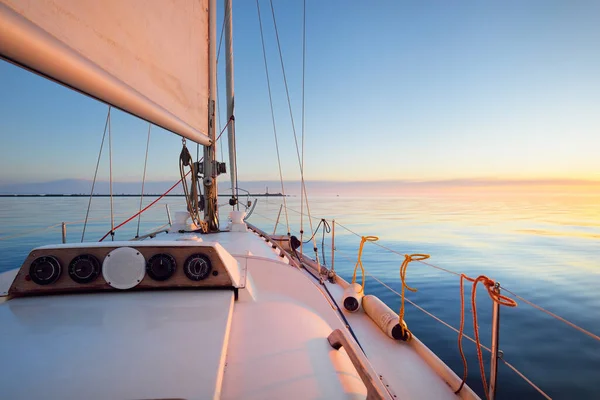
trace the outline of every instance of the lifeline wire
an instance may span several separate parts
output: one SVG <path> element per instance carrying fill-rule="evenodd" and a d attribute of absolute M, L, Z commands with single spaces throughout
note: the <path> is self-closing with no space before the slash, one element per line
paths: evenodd
<path fill-rule="evenodd" d="M 303 42 L 302 65 L 302 97 L 301 120 L 301 170 L 304 171 L 304 150 L 305 128 L 305 71 L 306 49 L 306 0 L 303 0 Z M 301 210 L 300 219 L 301 217 L 300 231 L 303 232 L 304 202 L 304 182 L 302 182 L 301 187 Z"/>
<path fill-rule="evenodd" d="M 558 320 L 587 335 L 596 340 L 600 341 L 600 336 L 597 335 L 580 327 L 569 321 L 547 310 L 542 307 L 537 305 L 534 303 L 527 300 L 513 292 L 501 285 L 501 288 L 512 295 L 518 299 L 535 308 Z"/>
<path fill-rule="evenodd" d="M 598 341 L 600 341 L 600 336 L 593 333 L 573 323 L 558 315 L 553 313 L 538 305 L 525 299 L 501 285 L 501 288 L 518 299 L 556 319 Z M 454 271 L 443 268 L 430 263 L 425 262 L 422 260 L 414 260 L 420 263 L 439 270 L 459 277 L 462 275 Z M 373 243 L 373 244 L 393 253 L 401 256 L 405 256 L 403 254 L 378 243 Z M 349 232 L 359 237 L 362 236 L 336 221 L 336 225 L 338 225 Z M 297 212 L 299 211 L 291 210 Z"/>
<path fill-rule="evenodd" d="M 491 349 L 480 343 L 478 345 L 477 341 L 446 322 L 407 298 L 405 298 L 405 301 L 432 318 L 475 344 L 489 353 L 491 353 Z M 551 400 L 550 396 L 546 394 L 543 390 L 536 385 L 514 366 L 503 358 L 499 359 L 518 375 L 527 383 L 545 398 Z M 366 275 L 372 278 L 393 293 L 400 297 L 402 297 L 400 293 L 375 276 L 367 272 Z M 334 250 L 338 253 L 350 263 L 354 262 L 341 251 L 337 248 Z"/>
<path fill-rule="evenodd" d="M 112 142 L 111 121 L 110 114 L 109 112 L 108 122 L 108 126 L 109 148 L 109 176 L 110 180 L 109 184 L 110 194 L 110 205 L 111 227 L 111 238 L 114 242 L 114 219 L 113 196 L 113 190 L 112 167 Z"/>
<path fill-rule="evenodd" d="M 278 143 L 275 120 L 273 106 L 271 91 L 270 81 L 269 77 L 265 46 L 259 2 L 260 1 L 256 0 L 261 38 L 264 62 L 268 88 L 269 100 L 271 112 L 274 136 L 275 138 L 276 149 L 279 171 L 281 185 L 284 205 L 286 208 L 286 214 L 285 212 L 288 237 L 290 234 L 290 228 L 285 191 L 284 187 Z"/>
<path fill-rule="evenodd" d="M 0 241 L 8 240 L 20 237 L 27 236 L 32 234 L 46 231 L 54 228 L 61 227 L 63 223 L 53 224 L 48 226 L 20 231 L 10 235 L 1 236 Z M 68 226 L 73 225 L 83 225 L 85 222 L 85 220 L 79 220 L 77 221 L 72 221 L 64 222 L 64 224 Z M 108 219 L 105 217 L 98 218 L 88 219 L 88 221 L 105 221 Z M 118 215 L 116 216 L 125 216 L 123 215 Z"/>
<path fill-rule="evenodd" d="M 414 260 L 420 263 L 431 267 L 460 277 L 461 274 L 438 266 L 425 262 L 422 260 Z M 404 254 L 387 247 L 378 243 L 373 244 L 377 246 L 398 255 L 402 257 L 406 256 Z M 356 236 L 361 237 L 361 235 L 357 233 L 338 222 L 336 222 L 336 225 L 338 225 L 347 231 L 355 235 Z"/>

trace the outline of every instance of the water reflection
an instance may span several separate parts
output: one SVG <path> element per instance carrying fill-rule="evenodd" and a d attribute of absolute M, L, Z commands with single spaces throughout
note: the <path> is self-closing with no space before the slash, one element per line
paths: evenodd
<path fill-rule="evenodd" d="M 375 235 L 381 238 L 379 243 L 402 253 L 431 253 L 431 262 L 441 267 L 473 276 L 485 274 L 525 297 L 593 332 L 600 333 L 600 245 L 600 195 L 493 196 L 445 196 L 381 198 L 335 197 L 314 197 L 310 203 L 314 228 L 320 218 L 334 219 L 359 235 Z M 524 304 L 520 304 L 516 309 L 502 310 L 501 347 L 507 359 L 555 398 L 596 398 L 594 386 L 600 366 L 600 344 Z M 25 230 L 36 230 L 35 234 L 1 241 L 0 271 L 19 266 L 32 247 L 60 241 L 60 226 L 47 230 L 41 229 L 63 221 L 71 221 L 67 231 L 69 242 L 79 242 L 87 203 L 86 198 L 1 198 L 0 204 L 1 237 Z M 459 293 L 457 277 L 415 262 L 408 268 L 408 284 L 419 291 L 407 294 L 409 298 L 454 326 L 459 323 Z M 406 317 L 412 331 L 457 372 L 463 371 L 456 345 L 456 334 L 409 305 Z M 400 289 L 399 268 L 403 257 L 367 243 L 363 259 L 367 271 L 383 280 L 396 290 Z M 346 279 L 351 277 L 360 238 L 336 225 L 335 270 Z M 85 240 L 96 241 L 110 230 L 108 198 L 96 198 L 94 202 Z M 498 398 L 533 398 L 535 393 L 512 372 L 501 365 Z M 144 214 L 141 221 L 141 231 L 148 231 L 168 222 L 164 205 L 169 204 L 172 212 L 186 208 L 181 197 L 168 197 Z M 250 222 L 272 233 L 282 198 L 260 198 Z M 489 344 L 491 302 L 483 292 L 479 295 L 480 327 L 484 344 Z M 139 206 L 139 198 L 115 198 L 116 224 L 136 212 Z M 393 308 L 399 308 L 399 298 L 372 279 L 367 278 L 367 292 L 377 294 Z M 469 384 L 482 395 L 474 347 L 465 341 L 465 348 L 470 365 Z M 300 236 L 300 198 L 288 197 L 290 232 Z M 132 238 L 137 231 L 135 221 L 116 232 L 116 240 Z M 328 234 L 324 240 L 326 264 L 331 264 L 331 238 Z M 286 218 L 282 213 L 277 229 L 278 234 L 287 234 Z M 221 219 L 226 218 L 229 207 L 221 209 Z M 309 233 L 310 227 L 305 216 L 303 229 Z M 472 329 L 468 311 L 466 330 Z M 317 245 L 321 247 L 322 235 L 317 233 Z"/>

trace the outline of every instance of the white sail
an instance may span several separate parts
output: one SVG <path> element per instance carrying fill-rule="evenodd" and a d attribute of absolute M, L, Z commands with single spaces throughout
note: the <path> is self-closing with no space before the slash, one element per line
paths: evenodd
<path fill-rule="evenodd" d="M 208 131 L 209 74 L 209 21 L 208 0 L 110 0 L 92 1 L 70 0 L 0 0 L 0 56 L 140 117 L 166 129 L 204 145 L 209 144 Z"/>

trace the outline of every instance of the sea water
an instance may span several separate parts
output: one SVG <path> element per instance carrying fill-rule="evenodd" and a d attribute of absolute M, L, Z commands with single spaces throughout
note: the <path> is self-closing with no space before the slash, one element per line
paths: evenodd
<path fill-rule="evenodd" d="M 499 282 L 504 287 L 596 334 L 600 331 L 600 195 L 570 194 L 511 196 L 436 195 L 401 197 L 315 197 L 310 200 L 311 219 L 303 217 L 304 241 L 310 238 L 311 226 L 315 229 L 321 218 L 335 219 L 335 271 L 344 278 L 351 279 L 361 235 L 374 235 L 380 237 L 378 243 L 396 252 L 390 252 L 371 243 L 366 243 L 362 259 L 367 273 L 380 279 L 398 292 L 401 288 L 399 269 L 404 254 L 424 253 L 432 256 L 427 261 L 436 266 L 473 277 L 485 275 Z M 500 347 L 505 359 L 553 398 L 577 399 L 598 398 L 597 380 L 600 376 L 600 342 L 599 342 L 518 300 L 517 308 L 501 308 Z M 67 222 L 67 242 L 80 243 L 88 201 L 87 197 L 0 198 L 0 272 L 19 267 L 31 249 L 37 246 L 61 242 L 61 222 Z M 460 301 L 459 280 L 457 276 L 420 263 L 412 263 L 407 270 L 407 284 L 418 291 L 407 293 L 407 298 L 457 328 L 460 321 Z M 457 346 L 457 334 L 421 311 L 407 303 L 405 319 L 411 331 L 461 377 L 463 369 Z M 286 197 L 286 208 L 281 197 L 261 197 L 249 222 L 272 234 L 279 214 L 277 234 L 291 233 L 300 236 L 300 197 Z M 521 378 L 500 361 L 497 398 L 543 398 Z M 110 230 L 110 198 L 93 198 L 84 241 L 96 241 Z M 168 222 L 165 203 L 172 213 L 185 208 L 183 197 L 167 197 L 143 214 L 139 222 L 141 235 Z M 476 297 L 480 336 L 484 345 L 490 346 L 492 304 L 481 286 Z M 482 397 L 483 391 L 474 344 L 465 339 L 464 347 L 469 367 L 468 384 Z M 139 210 L 139 197 L 116 197 L 113 204 L 115 226 Z M 397 311 L 401 302 L 398 296 L 367 275 L 365 292 L 376 295 Z M 321 261 L 332 267 L 331 233 L 322 234 L 322 228 L 314 235 Z M 473 336 L 470 284 L 466 284 L 465 333 Z M 116 232 L 115 240 L 129 239 L 137 235 L 138 219 L 134 220 Z M 485 373 L 489 373 L 489 354 L 484 351 Z M 230 207 L 222 206 L 220 219 L 226 219 Z M 304 245 L 305 252 L 313 254 L 312 242 Z M 144 197 L 143 204 L 148 204 L 155 197 Z"/>

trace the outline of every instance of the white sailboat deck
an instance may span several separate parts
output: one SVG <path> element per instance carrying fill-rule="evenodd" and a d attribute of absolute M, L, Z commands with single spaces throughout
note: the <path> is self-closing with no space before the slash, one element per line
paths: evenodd
<path fill-rule="evenodd" d="M 217 242 L 237 260 L 246 282 L 238 291 L 236 300 L 232 290 L 180 290 L 59 295 L 16 298 L 0 303 L 0 318 L 5 322 L 0 329 L 0 357 L 11 362 L 6 372 L 0 375 L 2 397 L 17 399 L 22 398 L 174 398 L 198 399 L 217 398 L 277 399 L 284 398 L 366 398 L 367 390 L 344 348 L 335 351 L 326 339 L 337 328 L 350 335 L 333 302 L 310 274 L 289 264 L 270 244 L 252 231 L 240 232 L 224 232 L 201 236 L 202 244 Z M 408 344 L 390 339 L 362 312 L 352 314 L 344 312 L 366 355 L 365 370 L 383 386 L 388 385 L 386 395 L 390 398 L 458 398 L 447 382 L 461 382 L 448 368 L 417 340 Z M 190 234 L 169 233 L 141 243 L 158 242 L 189 246 Z M 328 288 L 337 302 L 341 303 L 342 287 L 328 283 Z M 477 397 L 466 386 L 460 395 L 463 399 Z M 37 382 L 34 386 L 21 384 L 33 376 Z"/>
<path fill-rule="evenodd" d="M 336 328 L 345 329 L 345 325 L 327 297 L 307 272 L 283 265 L 280 257 L 256 233 L 220 233 L 218 240 L 232 255 L 251 253 L 271 260 L 261 260 L 255 257 L 237 257 L 239 262 L 247 261 L 247 289 L 254 296 L 241 296 L 235 307 L 224 389 L 225 397 L 250 398 L 288 398 L 296 392 L 300 398 L 337 398 L 335 387 L 341 376 L 328 376 L 339 354 L 328 345 L 326 338 Z M 455 374 L 421 343 L 417 340 L 409 344 L 392 340 L 383 333 L 364 312 L 350 313 L 344 310 L 344 314 L 348 320 L 377 376 L 390 386 L 388 390 L 399 398 L 477 398 L 467 386 L 458 397 L 444 380 L 460 383 Z M 366 396 L 364 387 L 347 357 L 342 357 L 346 361 L 344 373 L 354 377 L 347 384 L 358 385 L 362 390 L 342 390 L 343 396 L 354 392 L 359 398 Z M 338 304 L 341 304 L 343 290 L 340 285 L 326 283 Z M 276 386 L 265 377 L 283 376 Z M 320 359 L 325 353 L 331 361 Z M 311 351 L 315 354 L 308 360 Z M 267 348 L 269 356 L 264 356 Z M 264 329 L 268 325 L 268 334 Z"/>
<path fill-rule="evenodd" d="M 169 398 L 203 399 L 212 398 L 222 379 L 223 357 L 233 304 L 233 292 L 227 291 L 164 292 L 136 292 L 65 295 L 13 299 L 0 306 L 0 318 L 4 321 L 0 331 L 0 354 L 5 363 L 0 379 L 0 397 L 7 399 L 146 399 Z"/>

